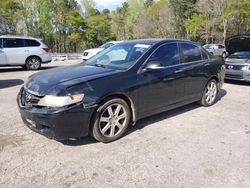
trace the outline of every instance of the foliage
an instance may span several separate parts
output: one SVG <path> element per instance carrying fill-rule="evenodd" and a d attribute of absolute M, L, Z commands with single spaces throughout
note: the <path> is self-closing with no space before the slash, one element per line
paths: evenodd
<path fill-rule="evenodd" d="M 54 52 L 81 52 L 86 48 L 95 47 L 110 40 L 124 40 L 140 38 L 184 38 L 189 39 L 203 43 L 222 43 L 228 37 L 232 35 L 246 33 L 250 33 L 250 0 L 127 0 L 113 12 L 108 9 L 98 10 L 94 0 L 0 0 L 0 34 L 12 34 L 27 35 L 42 38 Z"/>

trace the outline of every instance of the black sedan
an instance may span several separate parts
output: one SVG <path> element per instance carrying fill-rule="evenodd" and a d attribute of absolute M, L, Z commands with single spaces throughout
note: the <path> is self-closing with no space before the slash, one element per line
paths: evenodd
<path fill-rule="evenodd" d="M 123 42 L 113 46 L 103 51 L 94 57 L 82 64 L 49 70 L 32 75 L 20 91 L 17 99 L 20 113 L 24 123 L 33 130 L 50 138 L 58 140 L 81 137 L 90 134 L 97 140 L 103 142 L 111 142 L 121 137 L 124 133 L 129 125 L 135 124 L 137 120 L 148 116 L 185 105 L 189 103 L 198 102 L 204 106 L 210 106 L 214 104 L 219 90 L 222 86 L 225 74 L 225 67 L 223 59 L 212 55 L 195 43 L 183 40 L 151 39 L 149 40 L 138 40 Z"/>

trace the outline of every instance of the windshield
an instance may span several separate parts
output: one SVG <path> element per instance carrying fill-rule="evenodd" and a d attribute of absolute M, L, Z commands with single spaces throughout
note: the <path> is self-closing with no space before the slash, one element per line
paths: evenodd
<path fill-rule="evenodd" d="M 114 45 L 113 43 L 109 42 L 107 43 L 106 43 L 100 46 L 99 48 L 107 49 L 108 48 Z"/>
<path fill-rule="evenodd" d="M 90 65 L 104 67 L 123 70 L 127 69 L 131 66 L 132 66 L 134 62 L 140 58 L 151 45 L 147 44 L 142 44 L 128 43 L 122 44 L 115 45 L 101 52 L 92 58 L 87 61 L 86 62 L 87 65 Z"/>
<path fill-rule="evenodd" d="M 240 52 L 236 52 L 230 55 L 229 57 L 233 58 L 237 58 L 241 59 L 248 58 L 246 59 L 250 58 L 250 51 L 242 51 Z"/>

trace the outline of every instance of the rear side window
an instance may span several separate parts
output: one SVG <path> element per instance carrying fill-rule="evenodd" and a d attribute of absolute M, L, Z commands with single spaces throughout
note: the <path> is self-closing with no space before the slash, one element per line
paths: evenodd
<path fill-rule="evenodd" d="M 0 48 L 3 48 L 2 42 L 2 38 L 0 38 Z"/>
<path fill-rule="evenodd" d="M 6 38 L 3 40 L 3 44 L 4 48 L 15 48 L 24 47 L 23 39 Z"/>
<path fill-rule="evenodd" d="M 38 41 L 30 39 L 25 39 L 24 41 L 24 45 L 27 47 L 36 47 L 40 46 L 40 43 Z"/>
<path fill-rule="evenodd" d="M 184 62 L 190 62 L 202 60 L 202 57 L 200 49 L 195 45 L 187 43 L 181 43 L 181 47 L 183 54 Z"/>
<path fill-rule="evenodd" d="M 178 47 L 177 43 L 173 43 L 169 44 L 166 44 L 158 48 L 151 56 L 149 60 L 150 61 L 157 61 L 161 62 L 162 66 L 169 66 L 177 64 L 179 64 L 180 60 L 179 50 Z"/>

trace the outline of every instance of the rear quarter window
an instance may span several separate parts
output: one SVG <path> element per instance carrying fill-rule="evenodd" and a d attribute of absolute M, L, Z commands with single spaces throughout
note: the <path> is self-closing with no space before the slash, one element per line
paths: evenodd
<path fill-rule="evenodd" d="M 198 46 L 192 44 L 186 43 L 180 43 L 183 55 L 184 63 L 198 61 L 203 59 L 201 53 L 201 52 Z"/>
<path fill-rule="evenodd" d="M 40 46 L 40 43 L 38 41 L 29 39 L 25 39 L 24 42 L 25 46 L 28 47 L 36 47 Z"/>
<path fill-rule="evenodd" d="M 24 44 L 23 39 L 8 38 L 4 38 L 6 39 L 3 39 L 3 47 L 6 48 L 17 48 L 24 47 Z"/>
<path fill-rule="evenodd" d="M 0 40 L 0 48 L 3 48 L 2 39 L 1 37 Z"/>

